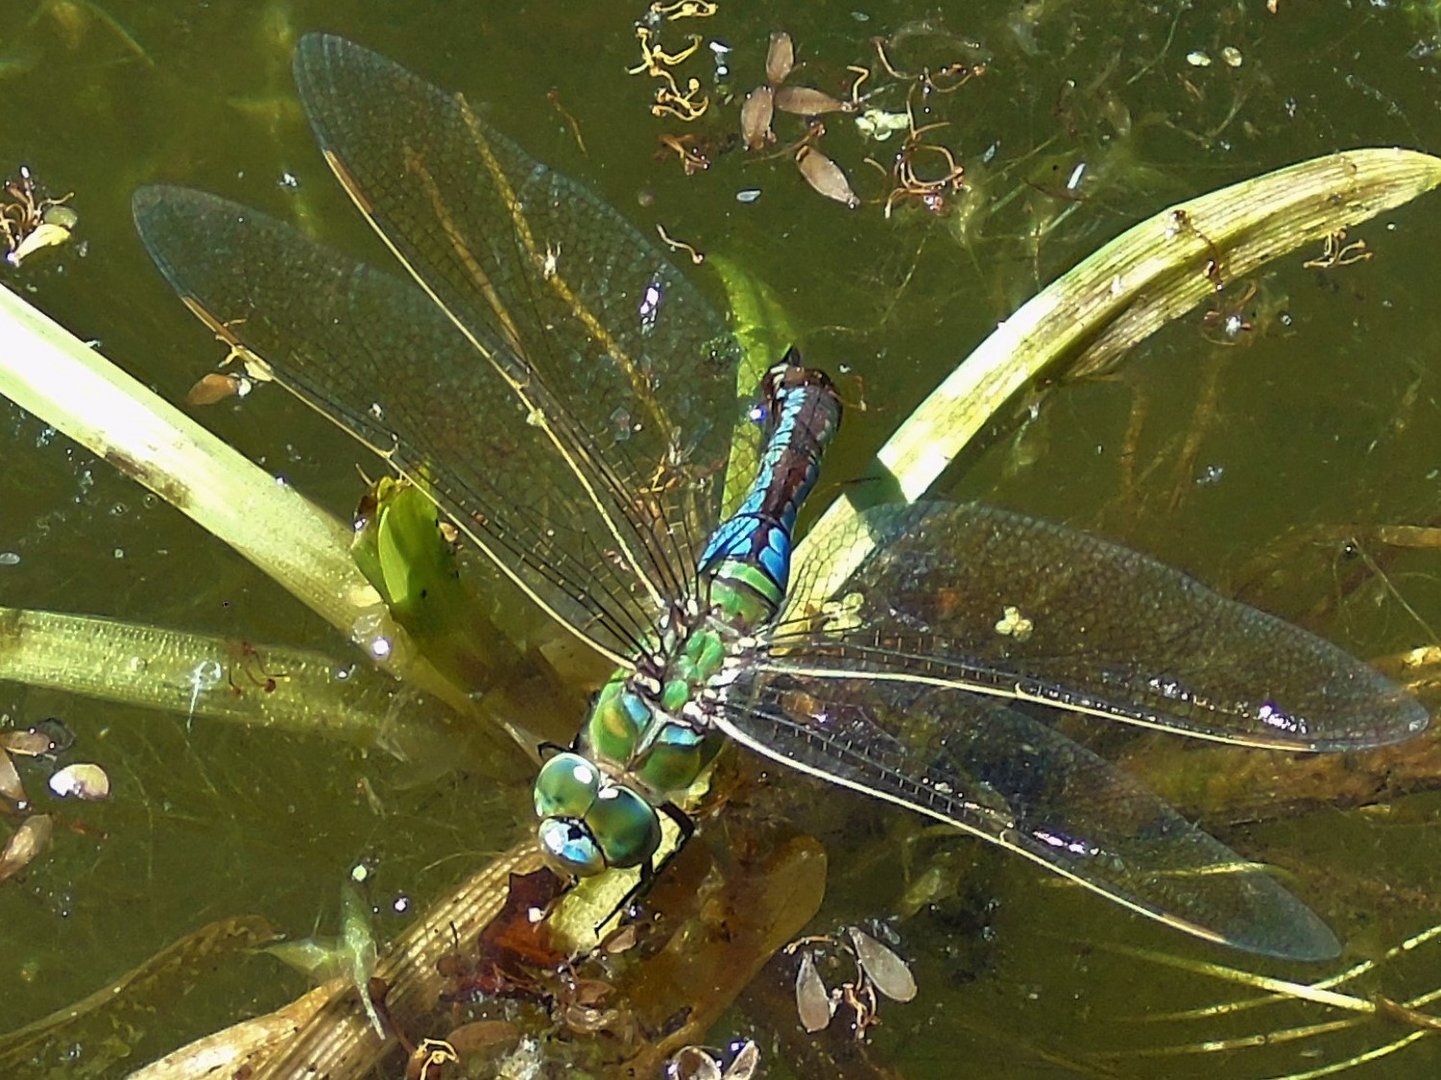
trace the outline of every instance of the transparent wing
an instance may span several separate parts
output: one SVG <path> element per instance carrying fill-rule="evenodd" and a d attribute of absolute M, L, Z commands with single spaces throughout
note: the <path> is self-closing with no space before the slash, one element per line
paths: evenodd
<path fill-rule="evenodd" d="M 797 570 L 785 617 L 773 625 L 763 664 L 779 670 L 947 685 L 1235 744 L 1297 750 L 1341 751 L 1376 746 L 1409 738 L 1427 725 L 1427 713 L 1409 693 L 1332 644 L 1266 613 L 1222 597 L 1193 579 L 1136 552 L 1053 524 L 978 505 L 921 504 L 868 510 L 855 525 L 875 538 L 876 549 L 833 597 L 812 594 L 819 563 Z M 837 536 L 819 553 L 820 560 L 847 536 Z"/>
<path fill-rule="evenodd" d="M 735 402 L 737 349 L 716 312 L 661 258 L 654 245 L 586 190 L 535 162 L 481 124 L 461 98 L 444 94 L 382 58 L 336 38 L 304 38 L 295 61 L 305 101 L 330 161 L 420 283 L 402 281 L 314 244 L 275 220 L 201 193 L 168 187 L 145 188 L 135 196 L 135 217 L 150 253 L 175 288 L 218 334 L 269 362 L 280 380 L 430 491 L 454 522 L 544 607 L 620 664 L 644 644 L 664 602 L 689 589 L 698 551 L 717 519 Z"/>
<path fill-rule="evenodd" d="M 739 350 L 715 313 L 647 238 L 583 187 L 543 166 L 489 127 L 461 96 L 444 92 L 382 57 L 339 38 L 314 34 L 301 40 L 293 63 L 300 96 L 323 154 L 357 205 L 408 270 L 525 406 L 532 423 L 566 461 L 614 558 L 658 604 L 693 576 L 698 549 L 719 516 L 720 483 L 739 406 L 734 376 Z"/>
<path fill-rule="evenodd" d="M 874 681 L 865 677 L 821 677 L 747 669 L 727 691 L 715 721 L 729 735 L 762 754 L 822 778 L 912 809 L 999 845 L 1131 909 L 1202 937 L 1261 954 L 1311 961 L 1336 956 L 1340 947 L 1326 925 L 1266 873 L 1193 825 L 1114 766 L 1044 724 L 995 699 L 925 684 Z"/>

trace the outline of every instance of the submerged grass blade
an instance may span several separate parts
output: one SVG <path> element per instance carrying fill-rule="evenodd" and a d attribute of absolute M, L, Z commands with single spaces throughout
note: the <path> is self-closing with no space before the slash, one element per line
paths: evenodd
<path fill-rule="evenodd" d="M 998 327 L 904 422 L 876 456 L 881 469 L 908 502 L 920 498 L 960 452 L 1018 390 L 1045 371 L 1049 376 L 1095 374 L 1111 367 L 1125 351 L 1215 293 L 1217 287 L 1303 245 L 1313 244 L 1441 185 L 1441 158 L 1407 150 L 1363 148 L 1309 160 L 1211 193 L 1160 212 L 1121 235 L 1040 292 Z M 848 496 L 835 501 L 798 549 L 798 563 L 812 551 L 826 551 L 828 581 L 838 588 L 871 549 L 863 537 L 842 552 L 831 545 L 852 524 L 858 508 Z"/>
<path fill-rule="evenodd" d="M 349 554 L 351 530 L 261 469 L 6 288 L 0 288 L 0 392 L 165 499 L 219 539 L 223 540 L 336 628 L 354 638 L 385 638 L 389 652 L 376 658 L 389 670 L 441 699 L 462 715 L 477 715 L 476 703 L 440 675 L 408 645 L 407 636 L 389 619 Z"/>
<path fill-rule="evenodd" d="M 40 1075 L 77 1075 L 78 1066 L 70 1055 L 76 1047 L 86 1047 L 87 1075 L 98 1075 L 105 1064 L 121 1068 L 130 1048 L 114 1035 L 165 1013 L 165 1005 L 193 991 L 206 972 L 279 937 L 272 927 L 259 916 L 232 916 L 213 922 L 166 947 L 148 960 L 90 996 L 22 1028 L 0 1035 L 0 1074 L 7 1076 Z"/>
<path fill-rule="evenodd" d="M 93 617 L 0 607 L 0 679 L 195 717 L 318 735 L 370 747 L 381 747 L 408 761 L 455 752 L 455 737 L 445 732 L 443 707 L 414 696 L 402 711 L 395 708 L 396 683 L 362 667 L 353 669 L 319 653 Z"/>
<path fill-rule="evenodd" d="M 348 556 L 349 529 L 252 464 L 173 406 L 160 399 L 8 289 L 0 288 L 0 322 L 6 347 L 0 354 L 0 392 L 64 433 L 171 503 L 214 535 L 225 541 L 338 628 L 348 628 L 364 609 L 355 600 L 369 590 Z"/>

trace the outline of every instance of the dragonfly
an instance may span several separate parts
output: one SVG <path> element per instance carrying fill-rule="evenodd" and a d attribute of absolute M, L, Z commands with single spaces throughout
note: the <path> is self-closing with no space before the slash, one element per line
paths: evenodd
<path fill-rule="evenodd" d="M 1410 694 L 1334 645 L 1138 553 L 1078 531 L 982 505 L 934 502 L 872 507 L 792 568 L 794 524 L 842 416 L 835 386 L 791 351 L 760 374 L 758 399 L 737 382 L 747 360 L 724 318 L 651 239 L 585 187 L 530 157 L 466 100 L 343 38 L 313 34 L 299 41 L 294 66 L 301 101 L 327 164 L 406 273 L 393 274 L 308 239 L 288 224 L 209 194 L 172 186 L 145 186 L 133 196 L 135 221 L 154 262 L 196 315 L 423 491 L 500 577 L 613 668 L 572 746 L 543 762 L 535 790 L 538 841 L 551 863 L 575 876 L 654 865 L 661 819 L 728 741 L 820 780 L 904 807 L 991 842 L 1129 909 L 1200 937 L 1264 955 L 1313 961 L 1338 954 L 1335 934 L 1262 866 L 1234 852 L 1064 731 L 1058 719 L 1077 714 L 1239 746 L 1314 752 L 1358 751 L 1410 738 L 1429 721 Z M 865 540 L 867 553 L 837 589 L 823 570 L 841 546 Z"/>

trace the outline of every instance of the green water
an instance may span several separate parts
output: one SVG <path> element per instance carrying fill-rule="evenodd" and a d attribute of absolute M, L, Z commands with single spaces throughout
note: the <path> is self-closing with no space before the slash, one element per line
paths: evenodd
<path fill-rule="evenodd" d="M 324 240 L 384 259 L 316 155 L 291 91 L 288 53 L 304 30 L 339 31 L 468 96 L 538 157 L 589 184 L 635 220 L 745 264 L 784 297 L 809 362 L 840 373 L 851 408 L 812 502 L 822 507 L 910 410 L 993 325 L 1041 285 L 1126 227 L 1169 203 L 1304 157 L 1361 144 L 1441 150 L 1441 16 L 1418 4 L 1207 3 L 1188 8 L 1073 3 L 926 5 L 913 3 L 722 5 L 716 17 L 665 30 L 672 49 L 690 29 L 730 45 L 734 91 L 758 83 L 769 31 L 789 29 L 807 65 L 792 79 L 841 90 L 847 64 L 876 65 L 870 37 L 891 36 L 897 65 L 986 61 L 987 74 L 933 104 L 950 126 L 929 136 L 955 150 L 974 181 L 966 220 L 843 208 L 810 192 L 787 159 L 752 164 L 732 152 L 695 177 L 656 155 L 658 134 L 682 128 L 648 115 L 652 82 L 623 74 L 636 59 L 637 4 L 298 3 L 286 6 L 105 3 L 144 57 L 89 7 L 10 0 L 0 32 L 0 172 L 25 162 L 56 191 L 74 190 L 82 244 L 4 280 L 173 401 L 221 355 L 149 266 L 129 223 L 130 191 L 149 180 L 192 184 L 302 222 Z M 1197 313 L 1148 342 L 1115 379 L 1059 389 L 1020 433 L 1008 425 L 948 479 L 947 490 L 1102 531 L 1221 585 L 1256 581 L 1248 567 L 1297 527 L 1378 523 L 1429 524 L 1437 515 L 1436 217 L 1434 195 L 1358 228 L 1376 258 L 1336 272 L 1302 268 L 1299 254 L 1264 269 L 1248 310 L 1270 313 L 1233 348 Z M 84 996 L 208 919 L 255 911 L 295 936 L 336 926 L 341 880 L 357 861 L 371 862 L 382 937 L 399 932 L 411 910 L 528 829 L 527 794 L 456 775 L 419 783 L 388 760 L 304 738 L 243 732 L 0 684 L 0 709 L 22 724 L 58 714 L 111 774 L 117 793 L 108 804 L 62 809 L 52 852 L 22 879 L 0 886 L 0 1029 L 20 1025 Z M 1227 963 L 1245 963 L 1048 884 L 1029 869 L 958 844 L 971 885 L 900 927 L 922 989 L 915 1004 L 885 1007 L 873 1055 L 907 1076 L 954 1076 L 957 1063 L 984 1063 L 984 1075 L 1076 1075 L 1058 1059 L 1132 1047 L 1238 1036 L 1333 1017 L 1299 1007 L 1162 1030 L 1130 1019 L 1227 996 L 1223 987 L 1092 949 L 1095 942 L 1137 944 Z M 21 559 L 0 569 L 0 603 L 107 615 L 351 655 L 338 635 L 168 507 L 8 405 L 0 404 L 4 470 L 0 549 Z M 1296 888 L 1361 953 L 1440 922 L 1431 803 L 1418 796 L 1389 817 L 1327 813 L 1222 835 L 1240 850 L 1300 871 Z M 1388 575 L 1360 574 L 1339 543 L 1318 541 L 1249 597 L 1290 618 L 1333 600 L 1315 628 L 1366 657 L 1432 642 L 1441 612 L 1438 554 L 1367 549 Z M 304 407 L 270 393 L 206 413 L 205 422 L 324 504 L 346 513 L 359 492 L 356 450 Z M 304 984 L 263 957 L 204 980 L 134 1047 L 135 1063 L 228 1020 L 289 1001 Z M 1379 1024 L 1329 1041 L 1174 1060 L 1117 1058 L 1104 1067 L 1123 1076 L 1270 1076 L 1319 1067 L 1400 1034 Z M 895 901 L 895 845 L 865 856 L 836 831 L 824 924 L 889 913 Z M 866 146 L 836 117 L 822 145 L 869 200 L 889 190 L 863 156 L 888 161 L 896 145 Z M 1402 997 L 1432 988 L 1425 954 L 1358 989 Z M 1432 1076 L 1436 1054 L 1427 1041 L 1352 1075 Z M 904 821 L 837 794 L 846 818 L 890 837 Z M 1131 488 L 1120 456 L 1133 406 L 1146 405 Z M 1201 401 L 1211 402 L 1193 454 L 1184 452 Z M 552 89 L 580 127 L 586 153 L 546 93 Z M 714 83 L 705 48 L 684 70 Z M 714 1041 L 752 1029 L 739 1013 Z"/>

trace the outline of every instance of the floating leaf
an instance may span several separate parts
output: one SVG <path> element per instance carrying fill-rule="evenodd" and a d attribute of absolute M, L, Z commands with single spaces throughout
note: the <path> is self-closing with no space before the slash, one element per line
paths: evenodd
<path fill-rule="evenodd" d="M 1381 213 L 1441 184 L 1441 158 L 1403 149 L 1363 148 L 1313 159 L 1215 191 L 1160 212 L 1121 235 L 1041 291 L 988 336 L 910 416 L 877 454 L 877 461 L 905 501 L 920 498 L 955 457 L 1019 389 L 1042 372 L 1095 375 L 1108 371 L 1134 344 L 1215 294 L 1214 274 L 1233 282 L 1266 262 Z M 839 586 L 866 557 L 869 541 L 853 528 L 856 505 L 845 497 L 834 502 L 795 550 L 796 566 L 826 550 L 824 581 L 817 583 L 813 596 Z M 843 551 L 832 546 L 843 531 L 858 540 Z"/>
<path fill-rule="evenodd" d="M 139 965 L 80 1001 L 72 1002 L 22 1028 L 0 1035 L 0 1077 L 98 1077 L 104 1075 L 135 1075 L 134 1038 L 120 1039 L 115 1033 L 141 1031 L 171 1016 L 175 1000 L 193 992 L 205 973 L 224 970 L 227 961 L 240 959 L 279 936 L 258 916 L 236 916 L 213 922 L 169 945 Z M 246 1037 L 205 1039 L 204 1064 L 188 1069 L 163 1061 L 144 1071 L 152 1080 L 245 1075 L 244 1050 L 253 1040 L 267 1038 L 266 1028 L 245 1025 Z M 292 1035 L 299 1023 L 293 1019 L 269 1029 L 273 1038 Z M 221 1053 L 235 1051 L 235 1071 L 216 1065 Z M 75 1048 L 83 1048 L 83 1065 L 76 1063 Z"/>
<path fill-rule="evenodd" d="M 372 593 L 348 554 L 352 530 L 313 506 L 154 394 L 8 289 L 0 288 L 0 332 L 7 345 L 0 353 L 0 392 L 179 507 L 214 535 L 228 543 L 347 635 L 372 613 L 354 597 Z M 464 715 L 477 716 L 480 709 L 467 693 L 442 678 L 411 649 L 398 645 L 378 661 L 441 697 Z M 499 765 L 509 757 L 515 772 L 530 765 L 505 738 L 495 738 L 493 760 Z M 107 675 L 123 669 L 110 654 L 102 663 Z M 385 630 L 393 644 L 406 636 L 397 626 Z M 475 724 L 483 739 L 494 728 Z"/>

